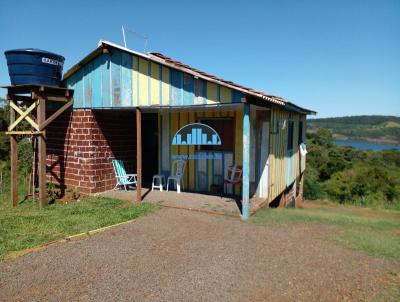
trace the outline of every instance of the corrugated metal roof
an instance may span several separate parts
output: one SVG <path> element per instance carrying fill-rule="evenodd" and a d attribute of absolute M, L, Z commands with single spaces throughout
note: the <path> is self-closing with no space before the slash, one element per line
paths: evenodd
<path fill-rule="evenodd" d="M 97 49 L 93 51 L 81 61 L 69 69 L 64 75 L 64 81 L 84 65 L 95 57 L 101 54 L 103 50 L 109 47 L 115 48 L 138 56 L 163 65 L 185 72 L 194 76 L 241 92 L 267 101 L 287 108 L 289 110 L 297 110 L 309 114 L 315 114 L 316 112 L 299 106 L 281 97 L 270 94 L 247 87 L 235 83 L 231 81 L 220 78 L 197 69 L 159 53 L 155 52 L 151 52 L 147 54 L 140 53 L 113 43 L 111 42 L 100 40 Z"/>

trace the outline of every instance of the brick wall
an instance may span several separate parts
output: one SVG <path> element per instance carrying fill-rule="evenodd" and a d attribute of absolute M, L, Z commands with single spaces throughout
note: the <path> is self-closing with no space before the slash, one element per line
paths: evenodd
<path fill-rule="evenodd" d="M 63 190 L 67 188 L 75 188 L 84 193 L 95 193 L 111 189 L 116 185 L 115 176 L 112 164 L 112 159 L 122 159 L 129 173 L 136 171 L 136 134 L 135 111 L 111 110 L 81 110 L 72 110 L 65 113 L 47 127 L 47 151 L 48 181 L 55 183 Z"/>

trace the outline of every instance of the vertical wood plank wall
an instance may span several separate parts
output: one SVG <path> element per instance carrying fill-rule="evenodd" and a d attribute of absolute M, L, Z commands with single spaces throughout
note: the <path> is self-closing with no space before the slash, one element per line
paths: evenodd
<path fill-rule="evenodd" d="M 159 167 L 160 173 L 167 175 L 170 173 L 173 160 L 172 155 L 194 155 L 196 151 L 196 146 L 181 146 L 171 145 L 175 133 L 182 127 L 190 123 L 198 122 L 200 118 L 208 118 L 229 117 L 234 119 L 235 123 L 235 140 L 234 144 L 233 157 L 228 155 L 226 159 L 231 164 L 235 163 L 242 166 L 242 108 L 236 110 L 232 110 L 213 112 L 197 112 L 189 111 L 161 112 L 159 117 L 160 137 L 160 163 Z M 197 189 L 198 183 L 196 179 L 196 175 L 198 160 L 188 160 L 184 177 L 184 183 L 185 187 L 193 191 Z M 215 161 L 222 161 L 209 159 L 205 162 L 207 174 L 207 190 L 210 191 L 210 185 L 216 181 L 213 178 L 213 169 L 222 169 L 223 164 Z M 236 193 L 240 193 L 239 187 Z"/>
<path fill-rule="evenodd" d="M 286 189 L 289 179 L 289 184 L 293 182 L 300 174 L 298 137 L 299 127 L 299 121 L 302 120 L 305 124 L 305 115 L 300 114 L 287 111 L 273 105 L 271 114 L 270 135 L 270 142 L 269 173 L 270 185 L 269 200 L 271 201 Z M 293 142 L 293 155 L 289 158 L 287 149 L 288 139 L 288 119 L 290 118 L 294 121 Z M 278 123 L 286 120 L 286 125 L 285 129 L 278 129 Z M 289 171 L 289 161 L 292 161 L 292 169 L 290 169 L 290 175 L 288 175 Z M 306 129 L 304 125 L 302 129 Z"/>
<path fill-rule="evenodd" d="M 156 63 L 144 58 L 117 50 L 113 50 L 110 54 L 102 54 L 86 64 L 65 81 L 68 87 L 75 90 L 74 97 L 74 108 L 117 108 L 141 106 L 162 105 L 168 106 L 173 105 L 192 105 L 220 103 L 240 103 L 245 94 L 226 87 L 194 77 L 181 71 Z"/>
<path fill-rule="evenodd" d="M 242 93 L 211 82 L 195 78 L 191 75 L 182 72 L 150 61 L 144 58 L 117 50 L 113 50 L 110 54 L 102 54 L 85 65 L 65 81 L 68 87 L 75 90 L 74 97 L 74 108 L 117 108 L 159 105 L 164 106 L 183 105 L 187 106 L 194 105 L 221 103 L 240 103 L 244 95 Z M 299 121 L 301 118 L 304 124 L 303 128 L 305 133 L 305 115 L 285 110 L 274 104 L 271 109 L 270 132 L 269 182 L 270 191 L 268 195 L 270 201 L 277 197 L 298 176 L 305 168 L 305 158 L 299 163 L 298 133 Z M 171 168 L 171 155 L 195 154 L 195 146 L 171 146 L 173 136 L 177 130 L 185 124 L 197 121 L 199 117 L 231 117 L 235 120 L 233 157 L 232 162 L 242 166 L 242 155 L 243 141 L 242 130 L 243 114 L 242 109 L 222 112 L 168 112 L 160 113 L 159 119 L 160 151 L 160 172 L 167 174 Z M 185 187 L 196 191 L 196 161 L 189 159 L 185 174 Z M 255 110 L 252 105 L 251 112 L 250 162 L 253 163 L 256 159 L 255 145 L 257 132 L 255 128 Z M 289 117 L 294 121 L 293 150 L 293 155 L 289 158 L 287 150 L 288 124 Z M 250 193 L 254 192 L 256 178 L 254 164 L 250 166 Z M 216 166 L 209 160 L 206 164 L 207 169 L 208 187 L 212 182 L 212 171 Z M 279 121 L 286 121 L 286 129 L 276 129 Z M 241 193 L 238 186 L 235 193 Z"/>

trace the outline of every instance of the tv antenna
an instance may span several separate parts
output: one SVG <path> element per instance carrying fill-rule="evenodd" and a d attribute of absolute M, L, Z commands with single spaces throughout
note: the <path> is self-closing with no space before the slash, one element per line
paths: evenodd
<path fill-rule="evenodd" d="M 140 38 L 144 40 L 144 53 L 146 53 L 147 46 L 148 42 L 148 38 L 146 35 L 135 30 L 127 27 L 124 27 L 124 25 L 122 25 L 122 36 L 123 34 L 124 47 L 127 48 L 126 36 L 125 32 L 129 32 Z"/>

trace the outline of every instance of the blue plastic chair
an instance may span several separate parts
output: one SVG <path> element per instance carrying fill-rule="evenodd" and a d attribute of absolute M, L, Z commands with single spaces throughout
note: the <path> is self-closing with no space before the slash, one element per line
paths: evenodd
<path fill-rule="evenodd" d="M 114 160 L 112 161 L 117 181 L 117 183 L 115 187 L 114 186 L 114 190 L 121 186 L 123 186 L 125 190 L 126 191 L 127 191 L 127 187 L 129 187 L 129 185 L 137 185 L 137 174 L 127 174 L 123 163 L 122 160 Z"/>

